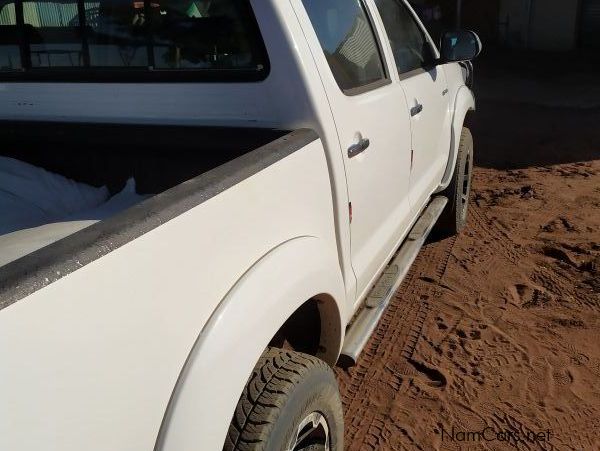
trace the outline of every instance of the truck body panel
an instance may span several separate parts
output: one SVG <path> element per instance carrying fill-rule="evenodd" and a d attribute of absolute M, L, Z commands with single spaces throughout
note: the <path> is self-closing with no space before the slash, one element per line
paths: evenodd
<path fill-rule="evenodd" d="M 220 304 L 204 328 L 187 361 L 177 385 L 157 442 L 157 449 L 168 451 L 194 449 L 194 443 L 200 443 L 208 449 L 220 449 L 228 426 L 228 421 L 210 421 L 209 417 L 222 418 L 230 417 L 239 399 L 239 388 L 244 386 L 248 377 L 247 369 L 253 366 L 277 331 L 278 326 L 288 319 L 291 309 L 298 309 L 305 299 L 318 298 L 323 332 L 318 356 L 333 365 L 337 359 L 343 336 L 342 318 L 344 313 L 337 310 L 345 304 L 337 301 L 345 294 L 340 272 L 334 270 L 336 257 L 333 247 L 328 250 L 323 247 L 323 240 L 312 237 L 300 237 L 282 244 L 266 255 L 245 274 Z M 260 305 L 256 307 L 255 299 L 261 299 Z M 207 419 L 199 422 L 198 418 Z M 290 299 L 284 303 L 280 300 Z"/>
<path fill-rule="evenodd" d="M 340 90 L 330 70 L 318 39 L 314 32 L 309 18 L 302 10 L 302 1 L 295 1 L 295 7 L 327 94 L 327 99 L 336 120 L 336 127 L 342 151 L 349 197 L 353 211 L 351 260 L 357 279 L 357 292 L 361 298 L 380 268 L 387 255 L 400 238 L 402 232 L 407 230 L 412 216 L 408 198 L 409 185 L 411 137 L 409 119 L 404 93 L 401 87 L 384 78 L 384 85 L 356 95 L 349 95 Z M 369 139 L 369 147 L 362 153 L 353 158 L 348 155 L 348 149 L 360 141 Z"/>
<path fill-rule="evenodd" d="M 219 303 L 237 282 L 256 262 L 283 243 L 301 237 L 312 237 L 330 260 L 336 260 L 332 205 L 327 167 L 320 142 L 316 140 L 194 207 L 4 308 L 0 317 L 0 353 L 2 357 L 3 403 L 9 418 L 1 422 L 0 445 L 1 449 L 37 449 L 76 450 L 88 442 L 87 449 L 152 449 L 168 403 L 182 368 L 201 330 Z M 342 288 L 329 276 L 330 285 L 319 288 L 342 295 Z M 248 313 L 261 298 L 246 298 Z M 297 189 L 280 190 L 281 185 L 293 182 Z M 173 193 L 167 192 L 149 200 L 156 202 Z M 210 266 L 201 263 L 202 255 L 210 255 Z M 228 218 L 226 223 L 210 220 L 215 217 Z M 82 418 L 96 419 L 81 423 Z M 275 220 L 272 211 L 280 212 Z M 137 208 L 151 207 L 141 203 Z M 232 258 L 238 263 L 232 268 Z M 199 178 L 212 176 L 210 172 Z"/>

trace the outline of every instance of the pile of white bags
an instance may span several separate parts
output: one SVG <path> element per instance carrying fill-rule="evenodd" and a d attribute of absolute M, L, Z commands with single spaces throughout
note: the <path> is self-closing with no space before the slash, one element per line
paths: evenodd
<path fill-rule="evenodd" d="M 147 197 L 137 194 L 134 179 L 130 178 L 121 192 L 111 197 L 106 187 L 97 188 L 71 180 L 65 177 L 15 159 L 0 156 L 0 266 L 67 236 L 98 221 L 105 219 L 138 203 Z"/>
<path fill-rule="evenodd" d="M 95 208 L 107 201 L 110 193 L 106 187 L 97 188 L 70 180 L 60 175 L 49 172 L 43 169 L 15 159 L 0 156 L 0 235 L 45 224 L 59 221 L 80 211 Z"/>

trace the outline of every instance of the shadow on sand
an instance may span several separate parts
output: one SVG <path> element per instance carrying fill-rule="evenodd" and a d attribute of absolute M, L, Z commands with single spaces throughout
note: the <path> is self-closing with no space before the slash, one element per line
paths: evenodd
<path fill-rule="evenodd" d="M 600 62 L 588 54 L 499 53 L 475 61 L 477 111 L 470 124 L 476 143 L 476 164 L 481 167 L 500 169 L 512 169 L 580 162 L 600 159 Z"/>

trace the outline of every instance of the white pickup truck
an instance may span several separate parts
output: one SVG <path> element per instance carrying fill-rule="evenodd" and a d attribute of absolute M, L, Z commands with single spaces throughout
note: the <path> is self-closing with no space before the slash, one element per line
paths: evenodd
<path fill-rule="evenodd" d="M 51 176 L 117 197 L 133 177 L 138 202 L 102 213 L 70 211 L 5 229 L 0 247 L 0 450 L 15 451 L 343 450 L 343 413 L 331 365 L 354 363 L 436 221 L 441 234 L 456 234 L 465 224 L 473 156 L 472 139 L 464 119 L 475 107 L 470 62 L 482 49 L 476 34 L 464 30 L 445 33 L 439 49 L 405 0 L 0 0 L 0 157 L 12 166 L 22 164 L 41 172 L 25 186 L 0 173 L 12 204 L 28 197 L 27 215 L 44 202 L 56 207 L 50 186 L 33 186 Z M 6 206 L 0 218 L 15 217 Z M 44 196 L 25 196 L 42 188 Z"/>

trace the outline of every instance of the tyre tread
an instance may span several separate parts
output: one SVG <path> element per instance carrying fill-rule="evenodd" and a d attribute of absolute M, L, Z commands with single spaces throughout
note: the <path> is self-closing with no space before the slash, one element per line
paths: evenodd
<path fill-rule="evenodd" d="M 290 393 L 296 385 L 300 383 L 308 372 L 318 368 L 327 371 L 331 371 L 328 365 L 316 357 L 276 348 L 268 348 L 263 354 L 256 365 L 244 389 L 237 406 L 230 425 L 224 448 L 227 451 L 246 451 L 257 449 L 257 444 L 266 443 L 269 437 L 273 426 L 285 404 Z"/>
<path fill-rule="evenodd" d="M 455 235 L 460 232 L 465 223 L 459 220 L 460 213 L 457 208 L 460 202 L 460 192 L 458 192 L 458 179 L 460 171 L 460 164 L 465 157 L 465 153 L 472 152 L 473 142 L 471 131 L 467 127 L 463 127 L 461 132 L 456 162 L 452 179 L 448 187 L 442 193 L 449 201 L 438 221 L 435 234 L 439 238 L 444 238 Z"/>

